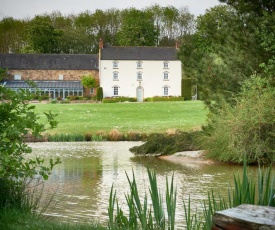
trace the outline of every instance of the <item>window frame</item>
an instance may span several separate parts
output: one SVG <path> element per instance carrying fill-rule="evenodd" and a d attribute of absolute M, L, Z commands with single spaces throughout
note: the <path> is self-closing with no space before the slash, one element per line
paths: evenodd
<path fill-rule="evenodd" d="M 22 75 L 20 74 L 14 74 L 14 80 L 19 80 L 17 81 L 22 80 Z"/>
<path fill-rule="evenodd" d="M 169 86 L 165 85 L 167 86 L 163 86 L 163 96 L 169 96 Z"/>
<path fill-rule="evenodd" d="M 113 61 L 113 69 L 118 69 L 119 67 L 119 62 L 117 61 Z"/>
<path fill-rule="evenodd" d="M 164 72 L 163 73 L 163 80 L 165 81 L 169 81 L 169 73 L 170 72 L 166 71 Z"/>
<path fill-rule="evenodd" d="M 138 73 L 137 71 L 137 81 L 142 81 L 143 79 L 143 73 L 139 71 Z"/>
<path fill-rule="evenodd" d="M 118 96 L 119 94 L 119 86 L 113 86 L 113 96 Z"/>
<path fill-rule="evenodd" d="M 119 72 L 118 71 L 114 71 L 113 74 L 113 81 L 119 81 Z"/>
<path fill-rule="evenodd" d="M 137 66 L 137 69 L 142 69 L 143 67 L 143 62 L 142 61 L 138 61 L 136 62 Z"/>
<path fill-rule="evenodd" d="M 168 69 L 169 67 L 169 62 L 168 61 L 164 61 L 163 63 L 163 67 L 164 69 Z"/>

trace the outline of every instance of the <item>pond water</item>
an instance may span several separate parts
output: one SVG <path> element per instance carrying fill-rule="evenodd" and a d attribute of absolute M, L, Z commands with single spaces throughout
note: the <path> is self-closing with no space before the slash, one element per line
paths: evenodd
<path fill-rule="evenodd" d="M 177 229 L 184 229 L 184 217 L 183 200 L 187 201 L 190 195 L 193 210 L 201 208 L 202 201 L 207 199 L 207 194 L 211 189 L 222 194 L 227 194 L 228 183 L 232 183 L 233 177 L 233 173 L 241 173 L 243 167 L 239 166 L 222 164 L 198 164 L 188 165 L 172 163 L 165 160 L 153 157 L 138 157 L 133 155 L 129 150 L 130 147 L 140 145 L 142 142 L 78 142 L 62 143 L 44 142 L 42 143 L 30 143 L 29 145 L 33 150 L 31 157 L 39 156 L 45 159 L 60 157 L 62 163 L 54 167 L 52 174 L 49 179 L 45 184 L 44 191 L 45 194 L 55 194 L 52 201 L 46 212 L 47 215 L 57 218 L 61 221 L 80 222 L 98 221 L 103 224 L 106 224 L 108 219 L 108 201 L 112 184 L 116 190 L 119 203 L 122 207 L 123 211 L 127 213 L 125 194 L 129 193 L 129 187 L 126 175 L 126 172 L 132 180 L 132 173 L 134 172 L 140 195 L 144 195 L 146 193 L 149 197 L 147 168 L 156 172 L 158 185 L 164 197 L 165 194 L 166 182 L 167 177 L 170 183 L 173 174 L 174 176 L 174 183 L 177 188 L 177 204 L 176 215 Z"/>

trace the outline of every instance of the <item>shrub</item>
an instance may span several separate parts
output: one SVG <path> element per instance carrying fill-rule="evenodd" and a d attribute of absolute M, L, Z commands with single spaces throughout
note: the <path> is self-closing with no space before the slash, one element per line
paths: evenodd
<path fill-rule="evenodd" d="M 96 96 L 98 101 L 102 101 L 103 97 L 103 88 L 102 87 L 98 87 L 97 90 L 97 95 Z"/>
<path fill-rule="evenodd" d="M 167 96 L 160 97 L 158 96 L 154 96 L 156 97 L 145 98 L 144 101 L 146 102 L 150 102 L 165 101 L 183 101 L 184 99 L 183 97 Z"/>
<path fill-rule="evenodd" d="M 191 92 L 192 90 L 191 84 L 192 82 L 190 81 L 193 81 L 189 78 L 186 78 L 182 79 L 182 86 L 181 84 L 182 88 L 181 87 L 182 93 L 181 91 L 182 98 L 183 96 L 185 100 L 191 100 L 192 98 Z"/>
<path fill-rule="evenodd" d="M 137 100 L 136 98 L 126 97 L 116 97 L 112 98 L 113 97 L 109 98 L 105 98 L 103 99 L 103 103 L 111 103 L 126 102 L 136 102 Z"/>
<path fill-rule="evenodd" d="M 123 135 L 116 129 L 112 129 L 108 134 L 107 140 L 108 139 L 110 141 L 119 141 L 123 139 Z"/>
<path fill-rule="evenodd" d="M 268 81 L 257 76 L 253 76 L 252 78 L 244 82 L 240 95 L 235 97 L 236 103 L 232 106 L 228 103 L 224 101 L 219 110 L 215 113 L 210 114 L 210 121 L 209 126 L 205 128 L 205 134 L 202 139 L 203 145 L 208 151 L 207 157 L 226 162 L 230 162 L 241 163 L 246 155 L 248 163 L 260 163 L 273 162 L 275 159 L 275 143 L 274 139 L 275 133 L 275 88 L 270 85 Z"/>
<path fill-rule="evenodd" d="M 57 104 L 57 100 L 51 100 L 50 103 L 53 104 Z"/>
<path fill-rule="evenodd" d="M 22 191 L 24 190 L 24 183 L 27 179 L 32 178 L 38 174 L 45 179 L 47 179 L 54 165 L 60 162 L 58 158 L 55 162 L 51 159 L 49 165 L 45 165 L 43 159 L 38 158 L 27 160 L 24 156 L 32 151 L 25 142 L 25 135 L 31 135 L 37 137 L 44 131 L 46 130 L 46 126 L 38 122 L 39 117 L 34 111 L 35 106 L 27 104 L 27 101 L 31 99 L 31 94 L 22 90 L 15 92 L 0 85 L 0 115 L 1 119 L 0 128 L 0 187 L 2 188 L 1 192 L 4 193 L 0 197 L 0 209 L 2 208 L 14 206 L 20 207 L 25 200 L 17 196 Z M 50 112 L 45 114 L 50 128 L 54 128 L 58 123 L 54 120 L 55 115 Z M 3 95 L 5 95 L 6 100 L 4 100 Z M 5 194 L 9 194 L 9 196 L 5 196 Z"/>
<path fill-rule="evenodd" d="M 84 137 L 85 135 L 85 141 L 92 141 L 92 134 L 90 133 L 85 133 Z"/>
<path fill-rule="evenodd" d="M 81 81 L 82 85 L 87 88 L 95 88 L 97 85 L 96 79 L 92 76 L 90 75 L 86 76 L 82 76 Z"/>
<path fill-rule="evenodd" d="M 152 134 L 147 138 L 147 142 L 139 146 L 131 147 L 130 151 L 135 154 L 139 154 L 146 155 L 144 154 L 165 155 L 172 154 L 176 152 L 185 151 L 199 150 L 200 148 L 199 143 L 198 145 L 198 140 L 201 133 L 200 131 L 192 132 L 185 132 L 177 131 L 175 135 L 169 134 L 170 135 L 164 134 Z"/>

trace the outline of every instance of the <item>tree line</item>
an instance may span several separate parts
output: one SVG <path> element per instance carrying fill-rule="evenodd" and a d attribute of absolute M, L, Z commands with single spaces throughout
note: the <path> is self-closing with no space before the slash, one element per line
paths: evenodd
<path fill-rule="evenodd" d="M 129 8 L 121 10 L 113 8 L 104 11 L 98 9 L 93 12 L 87 11 L 74 15 L 62 15 L 59 11 L 41 15 L 37 15 L 33 18 L 29 19 L 18 20 L 11 17 L 3 18 L 0 22 L 0 53 L 6 53 L 10 52 L 19 53 L 68 53 L 72 54 L 83 53 L 97 53 L 98 49 L 98 42 L 101 37 L 104 41 L 105 45 L 114 46 L 114 45 L 123 46 L 131 45 L 132 46 L 174 46 L 176 41 L 186 35 L 194 33 L 195 17 L 189 11 L 187 7 L 177 8 L 172 6 L 162 7 L 158 5 L 154 5 L 141 10 L 134 8 Z"/>
<path fill-rule="evenodd" d="M 225 3 L 207 10 L 205 14 L 199 16 L 196 20 L 196 32 L 183 38 L 180 54 L 182 62 L 185 76 L 193 79 L 195 84 L 200 87 L 200 96 L 209 103 L 218 100 L 221 94 L 229 100 L 240 91 L 243 81 L 252 75 L 256 73 L 269 78 L 270 80 L 274 79 L 275 61 L 275 37 L 274 33 L 275 29 L 275 16 L 274 9 L 275 1 L 243 0 L 220 0 L 220 2 Z"/>

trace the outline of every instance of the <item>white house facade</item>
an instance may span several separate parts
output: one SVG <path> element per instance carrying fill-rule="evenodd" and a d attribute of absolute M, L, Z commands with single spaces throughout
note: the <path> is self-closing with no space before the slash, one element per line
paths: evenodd
<path fill-rule="evenodd" d="M 103 89 L 103 97 L 118 97 L 122 96 L 129 97 L 136 97 L 138 101 L 143 101 L 144 98 L 158 96 L 181 96 L 181 83 L 182 73 L 181 62 L 177 57 L 177 51 L 176 47 L 109 47 L 105 48 L 102 48 L 99 57 L 99 73 L 100 85 Z"/>
<path fill-rule="evenodd" d="M 65 99 L 68 96 L 92 96 L 96 95 L 95 89 L 89 90 L 81 86 L 81 78 L 85 75 L 93 75 L 103 90 L 103 97 L 128 97 L 137 98 L 137 101 L 143 101 L 145 98 L 159 96 L 181 96 L 181 87 L 182 71 L 181 62 L 177 57 L 177 47 L 103 47 L 103 43 L 100 39 L 99 46 L 99 54 L 6 54 L 0 54 L 0 68 L 8 69 L 8 77 L 1 83 L 14 90 L 21 88 L 28 90 L 36 90 L 24 82 L 28 79 L 35 81 L 40 90 L 54 99 L 59 98 Z"/>

